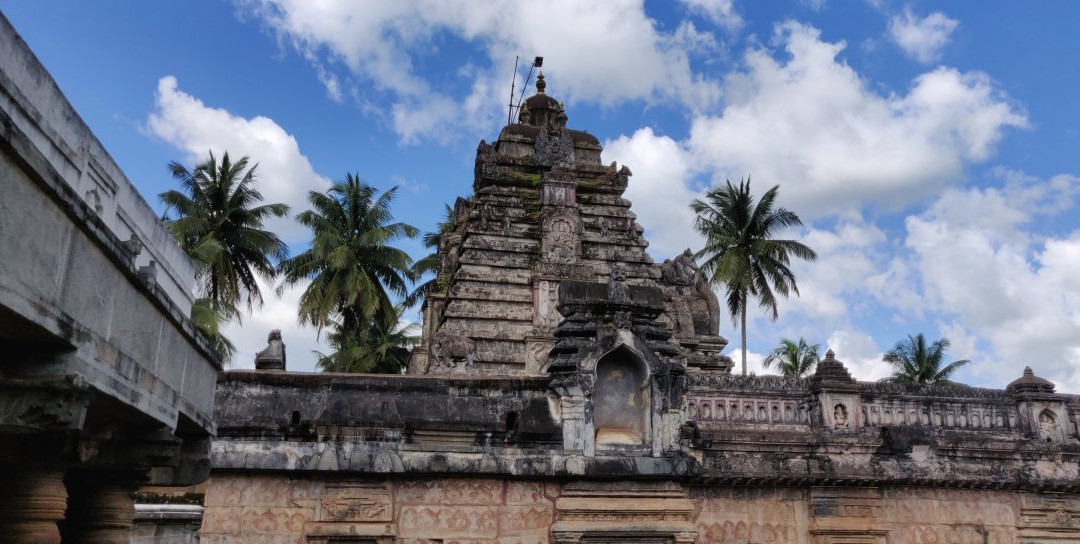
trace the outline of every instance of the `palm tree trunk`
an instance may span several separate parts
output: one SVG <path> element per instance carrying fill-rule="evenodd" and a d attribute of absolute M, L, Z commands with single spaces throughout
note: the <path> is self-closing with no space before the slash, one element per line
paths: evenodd
<path fill-rule="evenodd" d="M 741 350 L 742 362 L 742 375 L 747 376 L 747 357 L 746 334 L 746 294 L 743 292 L 741 307 L 741 334 L 742 346 Z"/>

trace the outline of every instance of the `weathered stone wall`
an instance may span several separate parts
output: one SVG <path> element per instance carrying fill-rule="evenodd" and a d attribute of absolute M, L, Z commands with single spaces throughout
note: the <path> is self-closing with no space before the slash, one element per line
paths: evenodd
<path fill-rule="evenodd" d="M 670 539 L 691 538 L 688 542 L 756 544 L 879 543 L 914 544 L 1010 544 L 1024 542 L 1076 542 L 1080 537 L 1080 497 L 1073 495 L 1039 496 L 1023 492 L 905 487 L 805 487 L 669 486 L 661 488 L 630 484 L 618 492 L 603 484 L 447 477 L 423 479 L 355 479 L 306 475 L 221 473 L 213 475 L 206 489 L 206 520 L 201 533 L 202 543 L 248 542 L 305 543 L 348 535 L 360 542 L 527 544 L 557 542 L 566 537 L 559 529 L 571 524 L 625 534 L 632 527 L 683 524 Z M 595 488 L 586 499 L 587 509 L 578 503 L 584 488 Z M 626 499 L 634 492 L 634 507 Z"/>

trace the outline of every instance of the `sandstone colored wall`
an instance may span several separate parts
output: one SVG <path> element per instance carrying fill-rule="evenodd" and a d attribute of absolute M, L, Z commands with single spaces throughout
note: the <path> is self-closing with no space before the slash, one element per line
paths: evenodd
<path fill-rule="evenodd" d="M 657 483 L 664 492 L 628 497 L 652 484 L 633 483 L 595 484 L 566 484 L 550 482 L 455 478 L 395 481 L 324 479 L 305 476 L 238 474 L 214 474 L 207 486 L 202 539 L 204 543 L 243 542 L 276 544 L 318 542 L 487 543 L 520 544 L 579 541 L 582 532 L 553 534 L 552 529 L 575 524 L 579 527 L 620 528 L 624 536 L 602 542 L 632 542 L 627 529 L 687 525 L 678 536 L 648 542 L 848 544 L 1015 544 L 1019 543 L 1080 542 L 1079 497 L 994 490 L 935 489 L 898 487 L 878 488 L 811 487 L 803 488 L 691 486 Z M 582 490 L 595 489 L 592 497 L 582 497 Z"/>

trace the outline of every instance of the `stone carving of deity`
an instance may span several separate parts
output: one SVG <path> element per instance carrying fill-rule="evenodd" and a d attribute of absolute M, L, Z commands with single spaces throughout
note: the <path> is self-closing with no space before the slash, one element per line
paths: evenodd
<path fill-rule="evenodd" d="M 558 263 L 571 263 L 576 260 L 575 243 L 573 228 L 570 222 L 564 219 L 557 219 L 551 223 L 548 235 L 549 239 L 548 252 L 547 256 L 550 261 Z"/>
<path fill-rule="evenodd" d="M 1039 431 L 1040 439 L 1047 442 L 1053 442 L 1057 434 L 1057 430 L 1056 423 L 1053 416 L 1049 412 L 1043 411 L 1039 417 Z"/>
<path fill-rule="evenodd" d="M 838 429 L 849 429 L 847 408 L 842 404 L 837 404 L 834 409 L 834 427 Z"/>

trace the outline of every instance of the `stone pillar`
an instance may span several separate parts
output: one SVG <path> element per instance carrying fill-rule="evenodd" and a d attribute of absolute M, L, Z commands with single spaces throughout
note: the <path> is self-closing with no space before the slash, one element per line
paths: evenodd
<path fill-rule="evenodd" d="M 135 487 L 119 483 L 104 483 L 92 480 L 69 479 L 69 492 L 70 498 L 67 519 L 64 524 L 64 544 L 74 543 L 81 544 L 130 544 L 134 517 L 134 500 L 132 494 Z"/>
<path fill-rule="evenodd" d="M 0 500 L 0 542 L 48 544 L 60 544 L 61 538 L 57 523 L 63 520 L 67 501 L 67 495 L 61 470 L 28 466 L 0 468 L 0 481 L 4 482 Z"/>

